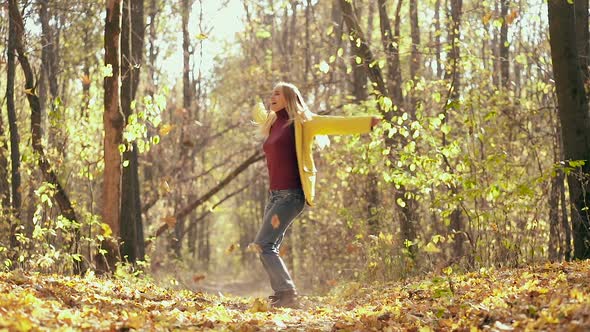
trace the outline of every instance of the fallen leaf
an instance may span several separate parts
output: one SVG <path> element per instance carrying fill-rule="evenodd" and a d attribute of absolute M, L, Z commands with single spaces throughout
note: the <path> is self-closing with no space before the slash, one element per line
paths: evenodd
<path fill-rule="evenodd" d="M 511 326 L 503 323 L 499 321 L 496 321 L 494 325 L 497 328 L 502 331 L 511 331 L 515 329 Z"/>
<path fill-rule="evenodd" d="M 266 300 L 258 298 L 255 298 L 252 302 L 250 307 L 248 311 L 253 313 L 260 312 L 265 312 L 270 310 L 270 306 L 268 302 Z"/>

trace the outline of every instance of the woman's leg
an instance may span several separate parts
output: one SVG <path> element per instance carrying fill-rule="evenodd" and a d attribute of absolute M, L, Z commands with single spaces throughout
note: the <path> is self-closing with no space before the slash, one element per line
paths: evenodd
<path fill-rule="evenodd" d="M 303 194 L 299 191 L 289 191 L 286 193 L 282 192 L 271 197 L 268 203 L 261 228 L 254 242 L 260 248 L 260 259 L 265 269 L 269 276 L 272 289 L 277 293 L 289 291 L 295 291 L 295 286 L 291 277 L 283 261 L 279 255 L 279 250 L 286 231 L 296 217 L 302 212 L 305 202 Z"/>

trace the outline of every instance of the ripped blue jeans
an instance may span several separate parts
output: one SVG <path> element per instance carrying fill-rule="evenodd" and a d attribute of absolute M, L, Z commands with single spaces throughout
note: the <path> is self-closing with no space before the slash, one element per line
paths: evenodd
<path fill-rule="evenodd" d="M 279 249 L 284 237 L 286 231 L 296 217 L 303 211 L 305 204 L 304 192 L 300 189 L 288 189 L 280 190 L 270 191 L 270 196 L 266 204 L 263 222 L 254 242 L 258 247 L 260 258 L 264 268 L 269 275 L 271 286 L 275 293 L 284 291 L 295 290 L 295 285 L 283 261 L 279 255 Z"/>

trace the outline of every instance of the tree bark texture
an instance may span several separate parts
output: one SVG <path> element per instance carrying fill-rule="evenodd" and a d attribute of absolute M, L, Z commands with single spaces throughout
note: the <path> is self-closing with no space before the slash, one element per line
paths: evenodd
<path fill-rule="evenodd" d="M 140 187 L 138 175 L 138 163 L 137 146 L 135 142 L 125 142 L 129 148 L 123 154 L 123 160 L 129 162 L 127 166 L 122 168 L 122 186 L 120 223 L 121 235 L 121 256 L 126 258 L 129 262 L 134 263 L 138 260 L 143 260 L 145 255 L 143 233 L 143 229 L 140 200 Z M 140 76 L 140 67 L 143 61 L 143 45 L 145 32 L 144 21 L 144 5 L 143 0 L 125 0 L 123 6 L 122 32 L 121 39 L 121 73 L 122 77 L 121 96 L 121 107 L 126 120 L 134 113 L 130 105 L 135 99 Z"/>
<path fill-rule="evenodd" d="M 18 129 L 15 103 L 14 98 L 14 89 L 16 70 L 16 45 L 17 39 L 16 18 L 9 14 L 9 32 L 7 48 L 7 70 L 6 93 L 8 120 L 10 134 L 11 160 L 11 185 L 10 206 L 15 219 L 11 219 L 10 226 L 10 239 L 11 247 L 15 248 L 18 245 L 15 236 L 17 224 L 14 220 L 18 220 L 20 216 L 21 203 L 20 184 L 21 186 L 20 167 L 20 150 L 19 146 L 20 140 Z"/>
<path fill-rule="evenodd" d="M 510 5 L 510 0 L 502 0 L 500 5 L 501 11 L 501 15 L 503 19 L 502 25 L 500 29 L 500 39 L 499 48 L 500 62 L 501 86 L 504 88 L 508 88 L 510 83 L 509 70 L 510 66 L 508 36 L 508 21 L 507 23 L 508 12 Z"/>
<path fill-rule="evenodd" d="M 590 55 L 590 40 L 589 19 L 588 15 L 589 7 L 589 0 L 574 0 L 575 14 L 575 25 L 578 55 L 580 68 L 582 75 L 583 85 L 589 84 L 588 80 L 590 79 L 589 75 Z"/>
<path fill-rule="evenodd" d="M 588 181 L 590 169 L 590 120 L 588 110 L 588 103 L 584 89 L 582 73 L 580 69 L 577 46 L 574 7 L 565 1 L 557 0 L 548 0 L 548 12 L 551 52 L 558 103 L 558 111 L 562 132 L 565 161 L 585 160 L 585 164 L 570 173 L 568 179 L 570 197 L 574 250 L 574 259 L 585 259 L 590 258 L 590 234 L 588 220 L 588 207 L 586 202 L 590 201 L 590 193 L 588 186 Z"/>
<path fill-rule="evenodd" d="M 120 53 L 122 0 L 106 0 L 106 14 L 104 40 L 105 56 L 105 66 L 112 67 L 112 75 L 104 77 L 104 113 L 103 118 L 104 132 L 104 164 L 103 187 L 103 203 L 102 212 L 103 222 L 110 226 L 114 240 L 118 242 L 120 234 L 121 189 L 122 169 L 121 155 L 119 147 L 122 143 L 122 134 L 125 123 L 124 117 L 120 107 Z M 107 243 L 108 248 L 107 261 L 109 270 L 114 268 L 114 263 L 119 260 L 118 243 Z"/>
<path fill-rule="evenodd" d="M 435 0 L 435 6 L 434 11 L 435 9 L 434 20 L 434 33 L 435 39 L 434 37 L 435 48 L 436 70 L 436 78 L 443 78 L 443 71 L 441 55 L 442 51 L 441 43 L 441 39 L 440 37 L 441 33 L 440 16 L 441 0 Z"/>
<path fill-rule="evenodd" d="M 412 46 L 411 50 L 410 73 L 410 78 L 415 79 L 419 73 L 419 71 L 421 64 L 420 43 L 421 43 L 419 22 L 418 13 L 419 11 L 418 0 L 410 0 L 409 3 L 410 12 L 411 32 Z"/>
<path fill-rule="evenodd" d="M 461 85 L 459 70 L 460 52 L 459 46 L 460 38 L 461 15 L 462 11 L 462 0 L 450 0 L 451 4 L 449 31 L 449 40 L 450 48 L 448 56 L 449 60 L 445 74 L 445 79 L 451 81 L 451 89 L 450 99 L 455 100 L 458 98 Z"/>

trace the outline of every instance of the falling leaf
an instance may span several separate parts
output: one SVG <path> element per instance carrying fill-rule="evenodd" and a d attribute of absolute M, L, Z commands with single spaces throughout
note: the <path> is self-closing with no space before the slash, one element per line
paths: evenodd
<path fill-rule="evenodd" d="M 279 218 L 277 214 L 273 215 L 271 222 L 273 229 L 277 229 L 280 225 L 281 224 Z"/>
<path fill-rule="evenodd" d="M 199 40 L 204 40 L 208 38 L 208 35 L 203 33 L 200 33 L 195 37 Z"/>
<path fill-rule="evenodd" d="M 178 108 L 175 110 L 175 114 L 177 117 L 184 118 L 188 116 L 188 112 L 187 109 L 183 108 Z"/>
<path fill-rule="evenodd" d="M 169 228 L 174 228 L 175 225 L 177 221 L 175 217 L 173 216 L 169 216 L 162 218 L 161 221 L 167 224 Z"/>
<path fill-rule="evenodd" d="M 289 248 L 286 244 L 282 244 L 280 248 L 279 249 L 279 256 L 284 257 L 286 257 L 289 253 Z"/>
<path fill-rule="evenodd" d="M 333 287 L 337 285 L 337 281 L 333 279 L 329 279 L 331 280 L 327 280 L 326 283 L 328 286 Z"/>
<path fill-rule="evenodd" d="M 81 76 L 80 79 L 83 85 L 89 85 L 91 82 L 91 80 L 89 76 L 84 74 L 84 75 Z"/>
<path fill-rule="evenodd" d="M 172 130 L 174 127 L 174 125 L 168 124 L 163 124 L 159 130 L 159 134 L 162 136 L 165 136 L 169 134 Z"/>
<path fill-rule="evenodd" d="M 236 244 L 231 244 L 226 251 L 226 253 L 230 254 L 235 251 L 236 247 L 237 247 Z"/>
<path fill-rule="evenodd" d="M 519 16 L 519 14 L 518 10 L 513 10 L 507 15 L 506 20 L 507 25 L 509 25 L 513 23 L 515 19 Z"/>
<path fill-rule="evenodd" d="M 34 88 L 26 88 L 28 89 L 24 89 L 24 92 L 28 95 L 33 95 L 33 96 L 35 95 Z"/>
<path fill-rule="evenodd" d="M 482 21 L 484 25 L 488 24 L 492 17 L 492 12 L 487 12 L 482 19 Z"/>
<path fill-rule="evenodd" d="M 201 274 L 194 274 L 192 278 L 193 282 L 197 283 L 205 279 L 206 277 L 205 275 Z"/>

